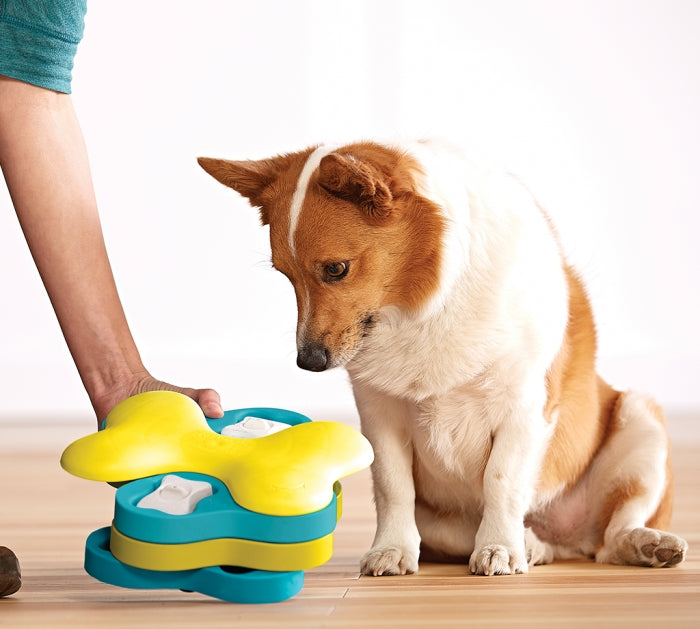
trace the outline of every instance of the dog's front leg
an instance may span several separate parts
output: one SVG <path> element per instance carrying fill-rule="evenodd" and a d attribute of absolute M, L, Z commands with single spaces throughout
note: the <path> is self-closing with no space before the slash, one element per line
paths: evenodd
<path fill-rule="evenodd" d="M 506 416 L 494 430 L 491 452 L 484 472 L 483 481 L 484 508 L 481 523 L 476 534 L 474 551 L 470 557 L 470 571 L 475 574 L 487 575 L 524 573 L 528 571 L 528 563 L 525 546 L 524 517 L 533 495 L 537 468 L 540 463 L 547 430 L 542 414 L 526 409 L 518 409 Z"/>
<path fill-rule="evenodd" d="M 376 534 L 371 548 L 361 559 L 361 573 L 369 575 L 378 576 L 413 573 L 418 570 L 420 539 L 415 520 L 415 491 L 412 472 L 413 456 L 410 422 L 410 410 L 408 403 L 386 395 L 364 385 L 353 383 L 355 397 L 360 415 L 363 432 L 373 446 L 375 457 L 371 468 L 377 520 Z"/>

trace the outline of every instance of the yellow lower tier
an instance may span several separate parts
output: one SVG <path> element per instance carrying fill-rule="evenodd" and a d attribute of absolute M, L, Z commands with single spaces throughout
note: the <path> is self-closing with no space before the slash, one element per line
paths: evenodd
<path fill-rule="evenodd" d="M 160 544 L 141 541 L 125 536 L 112 525 L 110 541 L 110 551 L 120 562 L 141 569 L 161 571 L 176 571 L 224 565 L 236 566 L 258 570 L 275 571 L 295 571 L 311 569 L 325 563 L 331 558 L 333 550 L 333 533 L 311 541 L 288 544 L 280 544 L 232 538 L 221 538 L 182 544 Z"/>

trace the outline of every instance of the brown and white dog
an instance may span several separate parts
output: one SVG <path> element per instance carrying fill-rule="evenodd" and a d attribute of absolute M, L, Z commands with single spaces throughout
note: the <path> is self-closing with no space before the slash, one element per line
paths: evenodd
<path fill-rule="evenodd" d="M 415 573 L 419 556 L 468 562 L 472 573 L 488 575 L 527 572 L 529 565 L 551 562 L 554 557 L 590 556 L 600 562 L 660 567 L 682 562 L 688 545 L 684 540 L 667 532 L 672 508 L 672 478 L 663 412 L 652 399 L 639 393 L 615 391 L 595 373 L 596 335 L 589 300 L 579 278 L 565 262 L 552 224 L 528 191 L 513 176 L 481 170 L 455 149 L 433 141 L 398 144 L 362 142 L 343 146 L 321 146 L 256 162 L 200 158 L 199 164 L 216 179 L 246 197 L 269 226 L 273 265 L 291 280 L 298 303 L 297 365 L 315 372 L 343 365 L 350 374 L 363 431 L 374 447 L 373 481 L 377 516 L 376 536 L 360 567 L 366 575 Z"/>

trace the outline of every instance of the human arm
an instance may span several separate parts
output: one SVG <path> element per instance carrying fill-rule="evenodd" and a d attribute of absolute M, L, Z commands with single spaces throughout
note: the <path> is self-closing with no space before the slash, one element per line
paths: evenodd
<path fill-rule="evenodd" d="M 70 96 L 0 76 L 0 163 L 19 221 L 81 378 L 99 421 L 121 400 L 144 391 L 165 389 L 179 391 L 193 398 L 209 417 L 220 417 L 223 413 L 218 394 L 213 390 L 176 387 L 153 378 L 144 366 L 130 331 L 117 291 L 104 242 L 85 144 Z"/>

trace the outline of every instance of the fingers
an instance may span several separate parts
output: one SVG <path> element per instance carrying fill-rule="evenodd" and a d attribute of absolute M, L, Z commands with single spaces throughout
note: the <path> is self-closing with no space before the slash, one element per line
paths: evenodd
<path fill-rule="evenodd" d="M 125 382 L 120 386 L 114 387 L 100 396 L 91 400 L 97 417 L 98 427 L 107 416 L 112 408 L 127 398 L 138 394 L 153 391 L 172 391 L 186 395 L 197 403 L 205 416 L 213 419 L 222 417 L 224 413 L 218 392 L 210 388 L 200 389 L 176 386 L 154 378 L 148 373 L 131 382 Z"/>
<path fill-rule="evenodd" d="M 141 381 L 136 388 L 131 391 L 130 395 L 151 391 L 161 391 L 166 390 L 181 393 L 193 399 L 200 407 L 205 416 L 211 418 L 219 418 L 223 416 L 224 412 L 218 392 L 210 388 L 200 389 L 196 389 L 188 387 L 180 387 L 156 379 L 149 376 Z"/>
<path fill-rule="evenodd" d="M 218 392 L 210 388 L 202 389 L 185 388 L 176 386 L 160 381 L 153 381 L 149 386 L 140 388 L 140 392 L 159 390 L 168 390 L 184 394 L 194 400 L 200 407 L 205 416 L 211 418 L 219 418 L 223 416 L 224 412 Z"/>
<path fill-rule="evenodd" d="M 213 418 L 219 418 L 224 415 L 224 411 L 220 401 L 220 396 L 214 389 L 201 389 L 194 391 L 195 395 L 191 396 L 199 405 L 206 417 Z"/>

